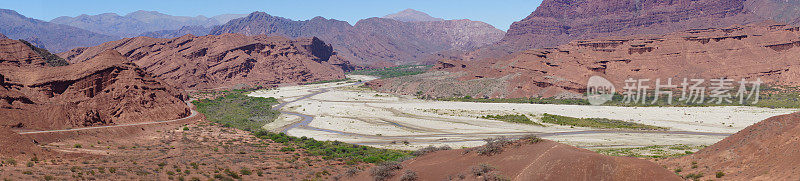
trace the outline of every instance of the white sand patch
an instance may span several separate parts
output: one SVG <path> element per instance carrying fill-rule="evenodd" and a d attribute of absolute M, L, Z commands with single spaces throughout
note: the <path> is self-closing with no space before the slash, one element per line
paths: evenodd
<path fill-rule="evenodd" d="M 293 123 L 301 121 L 302 118 L 298 116 L 286 114 L 281 114 L 276 120 L 270 123 L 264 125 L 262 128 L 274 132 L 280 132 L 280 129 Z"/>

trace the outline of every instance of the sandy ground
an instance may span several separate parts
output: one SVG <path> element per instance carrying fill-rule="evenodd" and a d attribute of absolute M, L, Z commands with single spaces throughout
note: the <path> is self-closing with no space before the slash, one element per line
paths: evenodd
<path fill-rule="evenodd" d="M 627 146 L 672 145 L 678 144 L 693 145 L 710 145 L 745 127 L 772 116 L 794 112 L 798 109 L 776 109 L 749 107 L 627 107 L 494 103 L 449 102 L 422 100 L 407 96 L 400 96 L 376 92 L 348 83 L 330 83 L 322 84 L 286 87 L 254 92 L 249 96 L 266 97 L 274 97 L 284 102 L 289 102 L 280 110 L 306 115 L 314 118 L 309 123 L 297 116 L 283 116 L 273 123 L 267 124 L 265 128 L 275 131 L 281 131 L 293 136 L 306 136 L 321 140 L 335 140 L 384 148 L 405 149 L 416 149 L 430 145 L 449 145 L 455 148 L 476 146 L 484 143 L 482 139 L 499 136 L 516 136 L 528 134 L 537 134 L 545 138 L 580 147 Z M 476 118 L 483 115 L 520 114 L 528 115 L 535 120 L 544 113 L 574 117 L 619 119 L 644 124 L 670 128 L 669 132 L 644 132 L 620 130 L 605 130 L 597 132 L 591 128 L 570 127 L 547 124 L 547 127 L 512 123 Z M 363 76 L 352 76 L 357 80 L 370 80 L 375 78 Z M 295 123 L 294 127 L 286 126 Z"/>

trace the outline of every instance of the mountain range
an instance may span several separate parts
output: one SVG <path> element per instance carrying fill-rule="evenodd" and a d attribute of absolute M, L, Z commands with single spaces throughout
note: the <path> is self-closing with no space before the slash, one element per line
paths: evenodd
<path fill-rule="evenodd" d="M 106 13 L 95 15 L 88 15 L 84 14 L 76 17 L 61 16 L 50 21 L 52 23 L 67 25 L 84 29 L 95 32 L 112 36 L 125 37 L 133 37 L 148 32 L 168 30 L 176 30 L 186 26 L 193 26 L 210 27 L 216 25 L 222 24 L 232 19 L 244 16 L 240 14 L 228 14 L 215 16 L 210 18 L 203 16 L 190 17 L 184 16 L 173 16 L 154 11 L 147 11 L 139 10 L 123 16 L 113 13 Z"/>
<path fill-rule="evenodd" d="M 296 21 L 281 17 L 273 16 L 263 12 L 255 12 L 245 17 L 232 20 L 225 24 L 213 28 L 209 34 L 218 35 L 228 33 L 235 33 L 247 35 L 256 35 L 260 34 L 290 37 L 317 37 L 333 45 L 339 55 L 357 65 L 376 66 L 388 66 L 398 64 L 413 64 L 432 63 L 439 52 L 446 51 L 469 51 L 499 41 L 505 32 L 483 22 L 467 20 L 443 20 L 435 19 L 435 21 L 409 21 L 413 19 L 432 19 L 426 14 L 411 10 L 388 16 L 394 19 L 382 18 L 369 18 L 358 21 L 354 26 L 344 21 L 319 17 L 304 21 Z"/>
<path fill-rule="evenodd" d="M 59 52 L 68 50 L 77 47 L 97 45 L 101 43 L 118 39 L 117 37 L 93 32 L 79 28 L 70 26 L 57 24 L 26 17 L 12 10 L 6 9 L 0 9 L 0 32 L 9 38 L 14 39 L 24 39 L 38 47 L 45 48 L 54 52 Z"/>

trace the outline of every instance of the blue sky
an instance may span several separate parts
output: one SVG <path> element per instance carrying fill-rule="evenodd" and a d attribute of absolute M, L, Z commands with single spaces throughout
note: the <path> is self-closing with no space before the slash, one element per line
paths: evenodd
<path fill-rule="evenodd" d="M 505 30 L 515 21 L 519 21 L 531 13 L 540 4 L 541 0 L 382 0 L 234 0 L 221 1 L 199 0 L 49 0 L 2 0 L 0 4 L 0 8 L 12 9 L 26 16 L 47 21 L 60 16 L 77 16 L 81 14 L 97 14 L 110 12 L 122 15 L 139 10 L 159 11 L 166 14 L 184 16 L 194 16 L 198 15 L 211 16 L 222 14 L 245 14 L 255 11 L 263 11 L 272 15 L 284 17 L 296 20 L 306 20 L 318 16 L 347 21 L 354 25 L 358 20 L 373 17 L 379 17 L 409 8 L 425 12 L 432 16 L 447 19 L 468 19 L 487 22 L 500 29 Z"/>

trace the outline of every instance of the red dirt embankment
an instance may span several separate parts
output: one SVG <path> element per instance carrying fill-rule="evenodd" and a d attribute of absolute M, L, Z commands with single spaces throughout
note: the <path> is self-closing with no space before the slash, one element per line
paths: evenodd
<path fill-rule="evenodd" d="M 402 163 L 402 170 L 395 171 L 395 176 L 388 180 L 400 180 L 408 169 L 415 172 L 420 180 L 481 180 L 491 177 L 498 177 L 513 180 L 681 180 L 675 174 L 649 161 L 635 158 L 606 156 L 587 150 L 547 140 L 543 140 L 537 143 L 531 143 L 525 140 L 521 140 L 504 147 L 502 152 L 488 156 L 479 154 L 476 150 L 465 153 L 467 149 L 458 149 L 433 152 L 407 161 Z M 369 170 L 352 179 L 357 180 L 374 180 Z M 484 165 L 490 170 L 481 172 L 480 165 Z M 482 173 L 478 177 L 476 173 Z"/>

